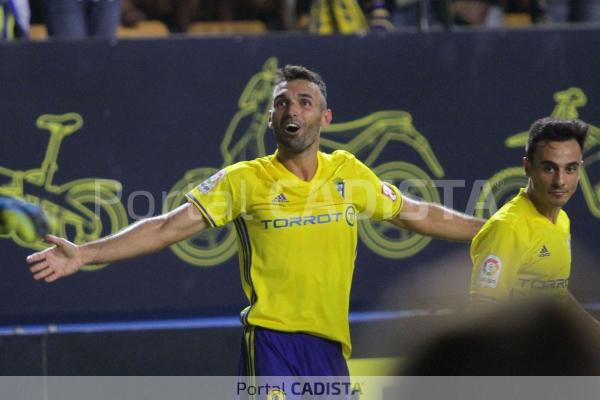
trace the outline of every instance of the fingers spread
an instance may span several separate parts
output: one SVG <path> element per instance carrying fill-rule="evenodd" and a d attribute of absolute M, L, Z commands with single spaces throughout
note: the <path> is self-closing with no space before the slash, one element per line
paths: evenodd
<path fill-rule="evenodd" d="M 37 280 L 38 280 L 46 278 L 52 274 L 53 274 L 54 271 L 49 267 L 47 267 L 34 275 L 34 279 Z"/>
<path fill-rule="evenodd" d="M 41 271 L 46 268 L 50 267 L 49 266 L 48 262 L 44 260 L 45 261 L 42 261 L 33 265 L 29 268 L 32 273 L 36 273 Z"/>
<path fill-rule="evenodd" d="M 61 273 L 55 272 L 54 273 L 48 276 L 45 280 L 47 283 L 51 283 L 55 281 L 61 277 L 63 275 L 59 274 Z"/>
<path fill-rule="evenodd" d="M 60 238 L 56 236 L 48 234 L 45 238 L 47 242 L 60 246 L 64 243 L 64 239 Z"/>
<path fill-rule="evenodd" d="M 46 255 L 46 253 L 44 250 L 43 252 L 39 252 L 29 255 L 26 259 L 27 262 L 31 264 L 38 262 L 45 259 Z"/>

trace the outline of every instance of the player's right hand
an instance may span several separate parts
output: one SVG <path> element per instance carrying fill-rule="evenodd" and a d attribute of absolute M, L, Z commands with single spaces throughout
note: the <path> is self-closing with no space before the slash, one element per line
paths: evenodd
<path fill-rule="evenodd" d="M 75 244 L 67 240 L 51 235 L 47 235 L 46 240 L 55 245 L 45 250 L 29 255 L 26 260 L 30 265 L 30 271 L 32 272 L 34 279 L 39 280 L 43 279 L 48 283 L 53 282 L 60 278 L 73 274 L 81 269 L 84 264 L 82 258 L 80 248 Z"/>

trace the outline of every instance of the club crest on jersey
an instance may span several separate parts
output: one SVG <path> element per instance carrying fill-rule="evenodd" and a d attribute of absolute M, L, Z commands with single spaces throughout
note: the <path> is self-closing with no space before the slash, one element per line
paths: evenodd
<path fill-rule="evenodd" d="M 197 187 L 200 192 L 204 194 L 208 194 L 224 177 L 226 175 L 226 171 L 223 169 L 214 174 L 207 179 L 201 183 Z"/>
<path fill-rule="evenodd" d="M 497 288 L 502 268 L 502 262 L 499 256 L 492 255 L 488 255 L 485 259 L 481 267 L 480 273 L 478 279 L 478 286 L 482 288 L 488 287 L 489 288 Z"/>
<path fill-rule="evenodd" d="M 341 197 L 344 198 L 345 196 L 345 184 L 343 180 L 342 179 L 338 179 L 334 181 L 336 188 L 336 190 Z"/>
<path fill-rule="evenodd" d="M 381 184 L 382 186 L 382 192 L 385 196 L 389 198 L 393 201 L 396 201 L 397 197 L 396 193 L 393 190 L 386 182 L 382 182 Z"/>

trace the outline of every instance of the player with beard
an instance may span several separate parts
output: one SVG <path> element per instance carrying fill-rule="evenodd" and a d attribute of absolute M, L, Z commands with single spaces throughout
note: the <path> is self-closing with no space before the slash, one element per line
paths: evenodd
<path fill-rule="evenodd" d="M 348 316 L 350 291 L 357 245 L 357 217 L 384 220 L 417 233 L 451 240 L 470 241 L 484 221 L 432 204 L 404 197 L 394 185 L 380 181 L 370 169 L 345 150 L 329 154 L 319 151 L 320 132 L 332 121 L 332 112 L 327 106 L 326 85 L 318 74 L 302 66 L 286 66 L 277 73 L 269 121 L 277 142 L 275 154 L 228 166 L 194 188 L 187 196 L 189 202 L 166 214 L 138 222 L 118 233 L 84 245 L 76 245 L 60 238 L 48 237 L 54 247 L 27 257 L 35 279 L 51 282 L 80 270 L 83 265 L 111 262 L 157 251 L 209 228 L 234 223 L 239 237 L 239 256 L 242 285 L 250 305 L 240 313 L 244 328 L 241 374 L 255 376 L 348 376 L 346 360 L 351 352 Z"/>

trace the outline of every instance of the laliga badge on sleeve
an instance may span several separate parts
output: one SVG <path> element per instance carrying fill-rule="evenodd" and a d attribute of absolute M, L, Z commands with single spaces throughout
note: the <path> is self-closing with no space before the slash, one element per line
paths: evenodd
<path fill-rule="evenodd" d="M 383 182 L 381 183 L 382 187 L 382 192 L 385 196 L 389 198 L 393 201 L 396 201 L 397 197 L 396 193 L 394 191 L 386 182 Z"/>
<path fill-rule="evenodd" d="M 481 288 L 496 288 L 498 285 L 499 279 L 502 269 L 502 262 L 499 256 L 492 255 L 488 255 L 485 259 L 481 267 L 479 276 L 478 281 L 478 286 Z"/>
<path fill-rule="evenodd" d="M 223 179 L 226 174 L 226 170 L 222 169 L 211 176 L 200 184 L 199 183 L 198 188 L 202 194 L 207 194 Z"/>

